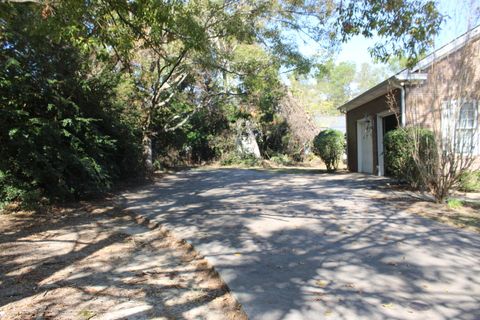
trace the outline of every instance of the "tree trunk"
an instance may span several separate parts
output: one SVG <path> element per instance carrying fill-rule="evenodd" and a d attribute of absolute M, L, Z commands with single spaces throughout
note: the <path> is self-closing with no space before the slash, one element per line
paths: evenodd
<path fill-rule="evenodd" d="M 144 163 L 146 171 L 147 177 L 151 175 L 154 171 L 153 165 L 152 146 L 152 141 L 148 134 L 144 134 L 144 136 L 142 140 L 143 150 Z"/>
<path fill-rule="evenodd" d="M 243 155 L 253 155 L 255 158 L 260 159 L 261 155 L 259 147 L 254 133 L 251 127 L 251 123 L 249 121 L 245 121 L 245 126 L 240 126 L 239 132 L 237 132 L 237 139 L 236 143 L 238 152 Z"/>

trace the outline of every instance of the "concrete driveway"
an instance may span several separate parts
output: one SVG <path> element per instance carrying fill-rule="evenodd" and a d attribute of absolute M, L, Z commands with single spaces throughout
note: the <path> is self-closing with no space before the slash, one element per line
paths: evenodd
<path fill-rule="evenodd" d="M 480 319 L 480 235 L 462 231 L 406 213 L 411 201 L 407 195 L 385 188 L 386 180 L 355 174 L 348 174 L 276 173 L 258 170 L 220 169 L 185 171 L 164 177 L 154 184 L 123 194 L 125 206 L 167 226 L 179 237 L 186 239 L 215 266 L 251 319 Z"/>

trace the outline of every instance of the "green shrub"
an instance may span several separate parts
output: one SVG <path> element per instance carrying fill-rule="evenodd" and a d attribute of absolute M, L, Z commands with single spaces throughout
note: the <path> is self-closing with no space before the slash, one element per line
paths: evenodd
<path fill-rule="evenodd" d="M 386 173 L 391 176 L 407 182 L 414 187 L 419 187 L 426 182 L 422 180 L 421 175 L 414 157 L 415 154 L 418 155 L 418 162 L 422 164 L 422 170 L 434 171 L 437 164 L 436 146 L 433 132 L 426 129 L 413 127 L 405 129 L 397 129 L 389 132 L 385 135 L 384 140 L 385 152 L 384 157 Z M 418 150 L 414 150 L 417 146 Z"/>
<path fill-rule="evenodd" d="M 313 145 L 313 152 L 322 159 L 326 166 L 328 171 L 331 172 L 337 170 L 342 155 L 345 151 L 345 146 L 346 146 L 344 134 L 338 130 L 328 129 L 321 132 L 314 138 Z"/>
<path fill-rule="evenodd" d="M 137 120 L 125 118 L 124 110 L 130 110 L 130 105 L 117 101 L 117 86 L 123 79 L 108 68 L 93 72 L 89 54 L 76 50 L 73 45 L 45 35 L 46 21 L 40 17 L 38 10 L 32 11 L 26 6 L 15 6 L 10 14 L 2 14 L 2 27 L 4 32 L 0 38 L 0 204 L 4 206 L 10 202 L 18 202 L 25 205 L 45 198 L 51 201 L 63 201 L 95 196 L 108 190 L 118 181 L 141 174 L 141 150 L 138 126 L 131 125 Z"/>
<path fill-rule="evenodd" d="M 448 199 L 447 204 L 449 208 L 454 209 L 458 209 L 464 206 L 464 202 L 458 199 Z"/>
<path fill-rule="evenodd" d="M 220 164 L 223 166 L 234 166 L 236 165 L 250 167 L 259 165 L 259 159 L 257 159 L 254 155 L 250 154 L 240 154 L 236 152 L 230 152 L 232 153 L 225 154 L 223 158 L 221 159 Z"/>
<path fill-rule="evenodd" d="M 292 164 L 292 160 L 288 155 L 284 154 L 284 155 L 281 154 L 270 157 L 272 158 L 269 160 L 278 165 L 287 166 Z"/>
<path fill-rule="evenodd" d="M 41 191 L 30 184 L 20 181 L 10 174 L 0 170 L 0 210 L 3 210 L 8 204 L 16 202 L 20 204 L 25 208 L 31 208 L 35 207 L 37 202 L 41 199 Z"/>
<path fill-rule="evenodd" d="M 480 170 L 476 170 L 478 171 L 467 171 L 462 174 L 461 173 L 459 184 L 459 190 L 466 192 L 480 192 Z"/>

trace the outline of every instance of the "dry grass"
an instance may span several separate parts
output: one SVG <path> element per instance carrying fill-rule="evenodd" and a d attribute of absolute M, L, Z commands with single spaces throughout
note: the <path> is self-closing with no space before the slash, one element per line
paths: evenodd
<path fill-rule="evenodd" d="M 475 232 L 480 232 L 480 204 L 472 202 L 463 203 L 463 205 L 450 207 L 446 204 L 439 204 L 423 201 L 419 201 L 411 204 L 407 210 L 408 212 L 429 218 L 445 224 Z"/>
<path fill-rule="evenodd" d="M 217 319 L 247 319 L 240 306 L 231 295 L 226 286 L 211 266 L 186 243 L 173 238 L 169 232 L 134 215 L 122 211 L 106 203 L 67 209 L 58 209 L 47 214 L 19 213 L 1 216 L 0 225 L 0 319 Z"/>

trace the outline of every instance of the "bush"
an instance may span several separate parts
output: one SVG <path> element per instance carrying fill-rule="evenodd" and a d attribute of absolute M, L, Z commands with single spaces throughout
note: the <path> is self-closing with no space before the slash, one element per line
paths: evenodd
<path fill-rule="evenodd" d="M 16 202 L 21 204 L 25 208 L 33 208 L 40 199 L 41 195 L 39 190 L 31 188 L 29 184 L 24 182 L 20 181 L 10 174 L 0 170 L 0 210 L 2 210 L 8 205 Z"/>
<path fill-rule="evenodd" d="M 459 182 L 459 190 L 466 192 L 480 192 L 480 170 L 476 171 L 467 171 L 462 174 L 461 174 Z"/>
<path fill-rule="evenodd" d="M 345 150 L 346 143 L 345 142 L 344 134 L 340 131 L 331 129 L 328 129 L 321 132 L 314 138 L 313 143 L 313 152 L 322 159 L 326 166 L 328 171 L 332 172 L 338 169 L 338 165 Z"/>
<path fill-rule="evenodd" d="M 292 160 L 288 155 L 284 154 L 285 155 L 280 154 L 278 155 L 272 156 L 269 160 L 278 165 L 287 166 L 292 164 Z"/>
<path fill-rule="evenodd" d="M 45 35 L 43 21 L 36 11 L 29 11 L 27 7 L 19 6 L 17 11 L 7 15 L 8 19 L 2 25 L 7 30 L 0 39 L 0 207 L 14 201 L 27 205 L 44 198 L 51 201 L 63 201 L 95 196 L 108 190 L 118 181 L 141 174 L 141 152 L 139 130 L 122 117 L 122 111 L 130 106 L 116 101 L 116 88 L 121 78 L 107 68 L 102 71 L 91 72 L 89 56 L 68 43 L 60 42 Z"/>
<path fill-rule="evenodd" d="M 409 183 L 413 187 L 420 187 L 426 183 L 422 180 L 421 175 L 414 157 L 415 153 L 419 157 L 418 162 L 423 165 L 422 170 L 433 171 L 437 165 L 436 156 L 436 146 L 433 132 L 426 129 L 413 127 L 406 129 L 397 129 L 389 132 L 385 135 L 384 140 L 385 151 L 384 158 L 386 171 L 387 175 L 391 176 Z M 419 150 L 414 150 L 416 145 Z"/>
<path fill-rule="evenodd" d="M 248 154 L 240 154 L 236 152 L 230 152 L 232 153 L 225 154 L 219 163 L 223 166 L 234 166 L 236 165 L 250 167 L 256 166 L 260 164 L 260 159 L 257 159 L 254 155 Z"/>
<path fill-rule="evenodd" d="M 464 203 L 464 202 L 458 199 L 449 199 L 447 202 L 448 207 L 452 209 L 458 209 L 463 207 Z"/>

